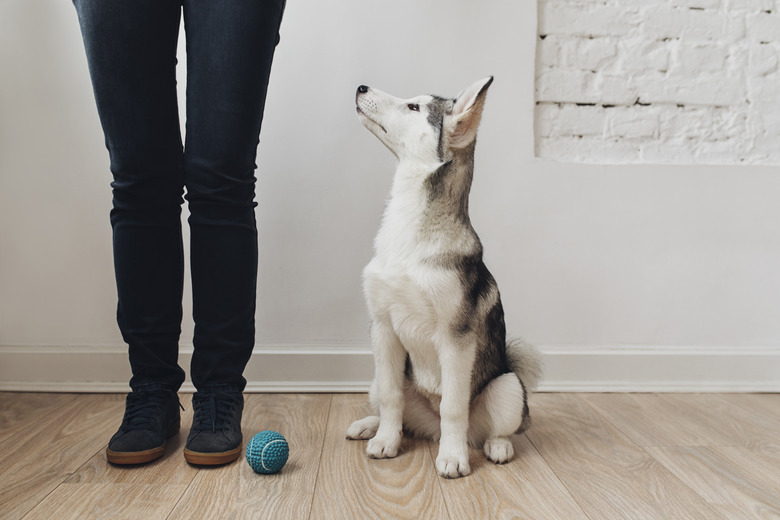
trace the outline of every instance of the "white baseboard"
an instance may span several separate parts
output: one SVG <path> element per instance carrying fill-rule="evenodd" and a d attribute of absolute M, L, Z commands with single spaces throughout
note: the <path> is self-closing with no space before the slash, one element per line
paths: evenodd
<path fill-rule="evenodd" d="M 740 347 L 681 347 L 621 346 L 600 348 L 568 346 L 548 346 L 542 349 L 545 362 L 545 377 L 540 386 L 539 391 L 587 392 L 780 392 L 780 346 Z"/>
<path fill-rule="evenodd" d="M 545 366 L 545 375 L 538 390 L 549 392 L 780 392 L 780 347 L 663 347 L 629 346 L 605 347 L 541 346 Z M 81 392 L 126 392 L 130 375 L 126 349 L 119 347 L 0 347 L 0 391 Z M 247 392 L 366 392 L 373 373 L 373 362 L 369 348 L 362 346 L 330 346 L 326 345 L 288 346 L 257 346 L 244 374 L 248 381 Z M 189 367 L 192 349 L 181 348 L 180 366 Z M 194 388 L 188 381 L 181 390 L 190 391 Z"/>
<path fill-rule="evenodd" d="M 0 347 L 0 390 L 14 391 L 99 392 L 125 392 L 129 389 L 128 382 L 131 375 L 126 348 L 120 347 Z M 311 346 L 260 346 L 256 347 L 244 374 L 248 382 L 246 392 L 367 392 L 373 373 L 373 360 L 369 348 L 321 345 Z M 179 364 L 188 372 L 192 355 L 192 347 L 184 347 L 180 349 Z M 188 379 L 182 387 L 182 391 L 191 391 L 195 388 Z"/>

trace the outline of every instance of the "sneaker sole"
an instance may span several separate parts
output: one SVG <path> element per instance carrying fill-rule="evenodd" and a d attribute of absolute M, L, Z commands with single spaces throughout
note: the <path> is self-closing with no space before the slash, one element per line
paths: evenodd
<path fill-rule="evenodd" d="M 106 450 L 106 454 L 108 462 L 119 465 L 131 465 L 147 463 L 162 457 L 165 451 L 165 443 L 164 445 L 147 450 L 135 452 L 115 452 L 107 448 Z"/>
<path fill-rule="evenodd" d="M 241 455 L 242 449 L 242 445 L 232 450 L 224 452 L 213 453 L 199 452 L 192 451 L 185 448 L 183 451 L 185 459 L 188 463 L 195 465 L 203 465 L 207 466 L 212 465 L 223 465 L 234 461 Z"/>

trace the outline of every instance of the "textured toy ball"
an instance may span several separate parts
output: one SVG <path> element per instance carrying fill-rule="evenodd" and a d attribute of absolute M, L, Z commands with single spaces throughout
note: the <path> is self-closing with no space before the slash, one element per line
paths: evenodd
<path fill-rule="evenodd" d="M 263 474 L 271 474 L 280 471 L 287 462 L 289 454 L 289 447 L 287 441 L 280 433 L 268 430 L 259 432 L 247 443 L 246 456 L 247 461 L 255 472 Z"/>

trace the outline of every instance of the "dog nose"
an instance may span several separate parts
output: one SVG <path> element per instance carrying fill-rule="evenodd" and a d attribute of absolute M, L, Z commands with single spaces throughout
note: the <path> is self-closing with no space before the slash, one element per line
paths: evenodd
<path fill-rule="evenodd" d="M 357 90 L 359 94 L 360 93 L 364 93 L 368 92 L 369 88 L 368 86 L 364 85 L 360 85 Z"/>

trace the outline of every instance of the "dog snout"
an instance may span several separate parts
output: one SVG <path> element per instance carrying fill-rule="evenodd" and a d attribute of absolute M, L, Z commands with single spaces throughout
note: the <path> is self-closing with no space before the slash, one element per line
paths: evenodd
<path fill-rule="evenodd" d="M 369 88 L 368 86 L 364 85 L 360 85 L 357 89 L 357 93 L 360 94 L 368 92 Z"/>

